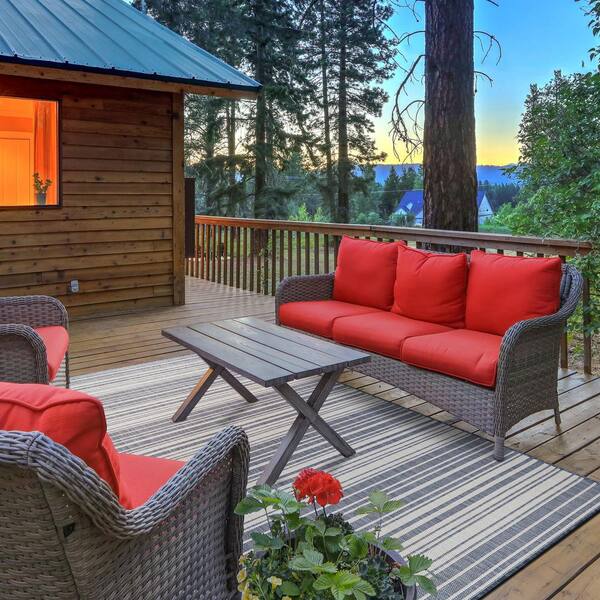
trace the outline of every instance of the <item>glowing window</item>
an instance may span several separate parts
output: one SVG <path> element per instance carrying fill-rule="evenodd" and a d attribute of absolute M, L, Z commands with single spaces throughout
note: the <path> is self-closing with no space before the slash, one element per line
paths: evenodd
<path fill-rule="evenodd" d="M 58 103 L 54 101 L 0 97 L 0 207 L 40 206 L 57 205 L 59 197 L 58 164 Z"/>

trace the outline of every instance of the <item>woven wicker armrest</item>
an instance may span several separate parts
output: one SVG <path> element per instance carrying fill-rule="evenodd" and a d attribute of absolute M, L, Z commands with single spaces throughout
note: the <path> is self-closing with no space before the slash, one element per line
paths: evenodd
<path fill-rule="evenodd" d="M 48 296 L 24 296 L 6 297 L 0 299 L 0 323 L 7 323 L 26 324 L 33 328 L 48 326 L 59 326 L 68 327 L 68 314 L 63 304 L 55 298 Z"/>
<path fill-rule="evenodd" d="M 283 304 L 293 302 L 305 301 L 328 300 L 332 298 L 333 294 L 334 273 L 318 275 L 291 276 L 282 280 L 278 286 L 275 297 L 276 305 L 276 313 L 277 321 L 279 318 L 279 307 Z"/>
<path fill-rule="evenodd" d="M 558 361 L 561 338 L 568 319 L 574 312 L 580 299 L 582 288 L 582 277 L 576 269 L 565 265 L 561 294 L 561 308 L 555 313 L 547 316 L 521 321 L 510 327 L 503 337 L 498 363 L 496 394 L 498 404 L 496 407 L 497 421 L 507 428 L 525 416 L 539 410 L 550 408 L 546 404 L 556 390 Z M 520 405 L 527 402 L 527 406 Z"/>
<path fill-rule="evenodd" d="M 34 383 L 48 384 L 48 371 L 46 349 L 43 341 L 33 328 L 28 325 L 20 324 L 0 324 L 0 381 L 20 383 Z"/>

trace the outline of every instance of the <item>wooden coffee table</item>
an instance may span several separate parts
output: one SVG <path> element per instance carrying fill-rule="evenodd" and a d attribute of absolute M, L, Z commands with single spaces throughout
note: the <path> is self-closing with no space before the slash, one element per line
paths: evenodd
<path fill-rule="evenodd" d="M 215 380 L 219 376 L 249 402 L 257 402 L 257 397 L 237 379 L 233 373 L 243 376 L 264 387 L 272 387 L 299 413 L 265 470 L 259 478 L 259 483 L 274 484 L 311 424 L 314 428 L 346 458 L 356 453 L 318 413 L 344 368 L 369 361 L 371 356 L 365 353 L 250 317 L 245 317 L 197 325 L 173 327 L 162 331 L 164 336 L 193 351 L 208 364 L 208 369 L 173 416 L 173 422 L 184 421 Z M 288 383 L 293 380 L 314 375 L 322 375 L 308 399 L 303 399 Z"/>

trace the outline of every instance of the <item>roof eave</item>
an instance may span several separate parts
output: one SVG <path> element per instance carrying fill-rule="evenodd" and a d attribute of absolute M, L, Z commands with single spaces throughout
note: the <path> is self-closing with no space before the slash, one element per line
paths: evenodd
<path fill-rule="evenodd" d="M 29 77 L 78 83 L 82 83 L 171 92 L 184 92 L 202 95 L 240 99 L 255 99 L 260 91 L 261 85 L 256 86 L 204 81 L 196 79 L 173 78 L 156 74 L 148 74 L 111 69 L 105 69 L 75 65 L 32 60 L 15 57 L 0 56 L 0 74 Z"/>

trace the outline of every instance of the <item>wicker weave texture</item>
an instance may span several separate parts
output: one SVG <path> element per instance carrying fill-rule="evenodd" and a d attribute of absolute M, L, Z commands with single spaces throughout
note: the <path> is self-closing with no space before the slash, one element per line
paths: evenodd
<path fill-rule="evenodd" d="M 123 509 L 106 483 L 82 462 L 64 448 L 38 433 L 0 432 L 0 533 L 3 542 L 0 548 L 0 599 L 48 599 L 131 600 L 145 598 L 158 599 L 223 599 L 235 597 L 235 574 L 241 549 L 243 522 L 232 510 L 245 493 L 249 458 L 248 439 L 241 429 L 231 426 L 213 438 L 166 484 L 142 506 L 130 511 Z"/>
<path fill-rule="evenodd" d="M 47 296 L 0 297 L 0 381 L 23 383 L 38 383 L 45 384 L 49 383 L 46 349 L 41 337 L 35 332 L 35 328 L 49 326 L 61 326 L 68 330 L 68 315 L 65 307 L 58 299 Z M 67 388 L 70 382 L 68 352 L 65 358 L 65 373 Z"/>
<path fill-rule="evenodd" d="M 557 374 L 561 337 L 565 329 L 567 320 L 574 312 L 581 296 L 583 282 L 581 274 L 573 266 L 564 264 L 560 290 L 562 304 L 556 314 L 515 323 L 503 336 L 497 370 L 497 384 L 493 390 L 451 377 L 408 365 L 397 360 L 374 354 L 371 362 L 358 366 L 355 370 L 391 384 L 428 401 L 501 440 L 512 426 L 529 415 L 545 409 L 558 409 Z M 334 274 L 307 277 L 297 276 L 284 279 L 277 290 L 276 297 L 277 322 L 279 322 L 279 308 L 283 303 L 311 300 L 326 300 L 332 298 Z"/>

